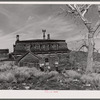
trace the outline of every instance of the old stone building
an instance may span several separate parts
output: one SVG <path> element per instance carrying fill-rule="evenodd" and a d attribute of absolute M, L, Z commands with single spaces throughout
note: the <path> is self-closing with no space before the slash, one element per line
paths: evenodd
<path fill-rule="evenodd" d="M 34 55 L 42 58 L 43 59 L 39 61 L 39 64 L 43 64 L 49 66 L 55 66 L 56 63 L 59 62 L 59 58 L 58 58 L 57 54 L 62 53 L 68 53 L 70 51 L 67 46 L 67 44 L 65 40 L 61 40 L 53 39 L 50 38 L 50 34 L 47 34 L 47 39 L 45 35 L 46 30 L 42 30 L 43 34 L 43 39 L 39 39 L 27 40 L 21 40 L 19 39 L 19 35 L 16 36 L 16 40 L 14 45 L 13 46 L 13 52 L 12 54 L 14 55 L 15 59 L 19 59 L 19 57 L 22 57 L 25 53 L 30 52 L 34 54 L 36 54 Z"/>
<path fill-rule="evenodd" d="M 13 53 L 15 55 L 21 55 L 27 52 L 28 49 L 31 49 L 29 50 L 35 54 L 42 54 L 57 53 L 65 53 L 69 52 L 69 50 L 67 46 L 67 44 L 65 40 L 62 40 L 50 39 L 50 35 L 48 33 L 47 38 L 46 40 L 44 33 L 43 35 L 43 39 L 28 40 L 21 40 L 19 39 L 19 35 L 16 36 L 16 40 L 15 45 L 13 45 L 14 50 Z"/>
<path fill-rule="evenodd" d="M 7 55 L 9 53 L 9 49 L 0 49 L 0 55 Z"/>
<path fill-rule="evenodd" d="M 32 52 L 28 52 L 26 53 L 17 59 L 16 62 L 19 66 L 26 66 L 30 67 L 34 66 L 35 67 L 39 67 L 39 62 L 41 59 L 41 58 L 37 56 L 33 53 Z"/>
<path fill-rule="evenodd" d="M 0 49 L 0 61 L 6 59 L 10 58 L 9 57 L 9 49 Z"/>

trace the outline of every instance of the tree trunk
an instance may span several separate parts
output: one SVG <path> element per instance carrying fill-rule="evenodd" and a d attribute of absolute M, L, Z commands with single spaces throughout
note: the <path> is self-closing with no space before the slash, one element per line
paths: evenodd
<path fill-rule="evenodd" d="M 92 73 L 93 71 L 93 50 L 94 46 L 93 33 L 91 31 L 88 35 L 88 51 L 87 64 L 86 73 L 89 74 L 87 73 Z"/>

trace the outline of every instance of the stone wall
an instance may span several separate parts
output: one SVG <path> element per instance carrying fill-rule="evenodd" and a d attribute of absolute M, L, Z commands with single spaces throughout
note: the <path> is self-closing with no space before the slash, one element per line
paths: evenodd
<path fill-rule="evenodd" d="M 57 51 L 64 50 L 68 50 L 67 47 L 67 43 L 63 42 L 57 42 L 49 43 L 51 42 L 47 43 L 48 42 L 44 43 L 23 43 L 17 42 L 19 43 L 16 43 L 14 48 L 14 52 L 18 52 L 22 51 L 20 52 L 24 51 L 23 52 L 27 51 L 26 48 L 27 45 L 30 45 L 30 50 L 33 52 L 39 52 L 44 51 L 42 52 L 49 51 Z"/>

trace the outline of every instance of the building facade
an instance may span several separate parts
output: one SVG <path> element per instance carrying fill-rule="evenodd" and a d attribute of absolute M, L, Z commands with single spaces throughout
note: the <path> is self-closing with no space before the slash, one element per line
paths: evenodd
<path fill-rule="evenodd" d="M 10 58 L 9 57 L 9 49 L 0 49 L 0 61 L 6 59 Z"/>
<path fill-rule="evenodd" d="M 13 53 L 15 55 L 21 55 L 25 53 L 30 50 L 32 52 L 36 54 L 41 54 L 56 53 L 66 53 L 70 51 L 67 46 L 67 44 L 65 40 L 62 40 L 50 39 L 50 35 L 48 33 L 47 37 L 48 35 L 47 39 L 45 39 L 45 35 L 43 33 L 43 39 L 29 40 L 19 40 L 19 35 L 16 36 L 16 41 L 14 46 L 13 44 L 13 50 L 14 48 Z"/>
<path fill-rule="evenodd" d="M 19 39 L 19 35 L 16 36 L 16 40 L 14 45 L 13 46 L 13 53 L 12 53 L 16 59 L 17 59 L 24 55 L 25 53 L 30 52 L 34 54 L 39 57 L 41 57 L 42 60 L 38 61 L 40 62 L 38 63 L 43 65 L 44 63 L 44 66 L 52 66 L 52 69 L 55 65 L 55 64 L 59 62 L 59 59 L 57 55 L 59 53 L 66 53 L 70 52 L 70 51 L 67 46 L 67 44 L 65 40 L 61 40 L 51 39 L 49 33 L 47 36 L 47 40 L 45 34 L 46 30 L 42 30 L 43 34 L 43 39 L 26 40 L 21 40 Z M 28 60 L 30 57 L 29 58 L 27 57 L 29 54 L 22 59 L 26 58 L 25 59 L 27 58 Z M 23 60 L 19 61 L 22 62 L 22 61 Z M 31 57 L 33 60 L 32 56 Z"/>
<path fill-rule="evenodd" d="M 36 56 L 35 54 L 31 52 L 28 52 L 26 53 L 17 59 L 16 62 L 18 66 L 23 66 L 34 67 L 32 66 L 39 68 L 39 65 L 40 57 Z"/>

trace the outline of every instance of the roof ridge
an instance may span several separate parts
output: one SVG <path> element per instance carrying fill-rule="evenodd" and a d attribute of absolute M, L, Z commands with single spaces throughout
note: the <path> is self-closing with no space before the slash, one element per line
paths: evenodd
<path fill-rule="evenodd" d="M 30 53 L 36 57 L 36 58 L 40 59 L 42 58 L 37 56 L 37 55 L 30 51 L 27 52 L 20 57 L 17 61 L 19 61 L 28 54 Z"/>
<path fill-rule="evenodd" d="M 37 55 L 30 51 L 29 53 L 33 54 L 35 57 L 40 58 L 42 57 L 37 56 Z"/>
<path fill-rule="evenodd" d="M 45 42 L 50 42 L 48 41 L 52 42 L 53 40 L 53 42 L 57 41 L 58 42 L 62 41 L 65 42 L 65 40 L 61 39 L 63 40 L 59 39 L 48 39 L 50 40 L 46 39 L 45 40 L 43 39 L 35 39 L 31 40 L 20 40 L 15 42 L 42 42 L 40 41 Z"/>

